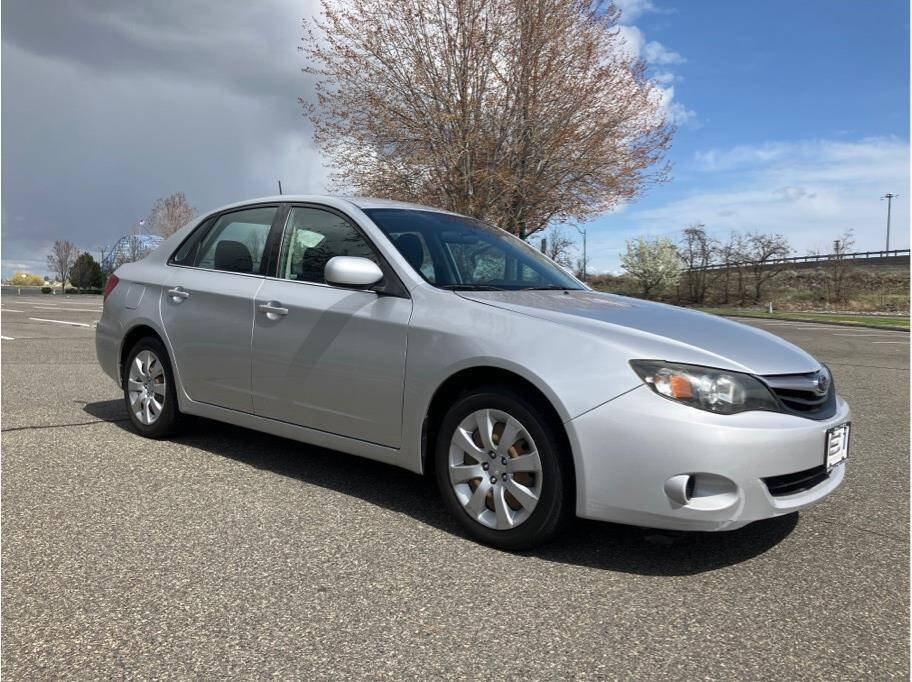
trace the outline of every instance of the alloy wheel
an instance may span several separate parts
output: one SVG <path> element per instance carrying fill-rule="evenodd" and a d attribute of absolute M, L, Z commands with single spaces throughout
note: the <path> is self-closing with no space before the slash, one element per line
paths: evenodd
<path fill-rule="evenodd" d="M 162 411 L 166 397 L 166 379 L 163 365 L 158 357 L 153 351 L 144 349 L 135 356 L 131 364 L 128 377 L 128 393 L 130 408 L 135 416 L 142 424 L 151 425 L 158 419 Z"/>
<path fill-rule="evenodd" d="M 536 507 L 542 492 L 542 471 L 541 460 L 534 441 L 528 431 L 517 419 L 503 411 L 492 409 L 482 409 L 469 414 L 458 426 L 452 436 L 449 453 L 449 478 L 457 499 L 471 518 L 488 527 L 498 530 L 509 530 L 525 522 Z"/>

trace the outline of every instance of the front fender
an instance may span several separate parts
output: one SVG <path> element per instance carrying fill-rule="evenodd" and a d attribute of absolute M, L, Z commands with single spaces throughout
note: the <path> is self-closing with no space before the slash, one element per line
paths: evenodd
<path fill-rule="evenodd" d="M 433 397 L 442 384 L 458 372 L 475 367 L 492 367 L 511 372 L 532 384 L 547 398 L 564 424 L 642 383 L 625 361 L 613 355 L 607 340 L 565 326 L 465 299 L 448 292 L 419 288 L 414 292 L 415 306 L 409 329 L 403 410 L 402 465 L 414 471 L 422 471 L 422 430 Z"/>

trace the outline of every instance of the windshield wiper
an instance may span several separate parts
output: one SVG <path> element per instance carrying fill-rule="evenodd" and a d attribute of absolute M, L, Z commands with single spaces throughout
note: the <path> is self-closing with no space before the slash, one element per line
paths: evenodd
<path fill-rule="evenodd" d="M 455 291 L 506 291 L 504 288 L 491 285 L 452 284 L 443 285 L 439 288 Z"/>
<path fill-rule="evenodd" d="M 546 286 L 534 286 L 522 287 L 518 290 L 524 291 L 531 290 L 567 290 L 565 291 L 574 290 L 579 290 L 574 288 L 562 286 L 554 285 L 548 285 Z"/>

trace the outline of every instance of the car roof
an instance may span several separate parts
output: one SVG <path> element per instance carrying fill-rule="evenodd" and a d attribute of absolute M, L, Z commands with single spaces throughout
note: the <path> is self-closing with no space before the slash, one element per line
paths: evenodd
<path fill-rule="evenodd" d="M 356 197 L 336 195 L 300 194 L 283 194 L 249 199 L 221 207 L 212 212 L 244 206 L 250 204 L 269 202 L 323 202 L 327 200 L 344 201 L 361 209 L 388 208 L 394 208 L 429 211 L 459 215 L 444 209 L 407 202 L 371 197 Z"/>

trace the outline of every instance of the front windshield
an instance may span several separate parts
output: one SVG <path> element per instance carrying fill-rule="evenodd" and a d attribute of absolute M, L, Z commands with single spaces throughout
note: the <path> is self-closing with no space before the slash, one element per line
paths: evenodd
<path fill-rule="evenodd" d="M 364 211 L 383 231 L 413 268 L 428 282 L 440 288 L 473 290 L 582 289 L 581 285 L 570 275 L 539 252 L 515 236 L 471 218 L 425 210 L 377 208 Z"/>

